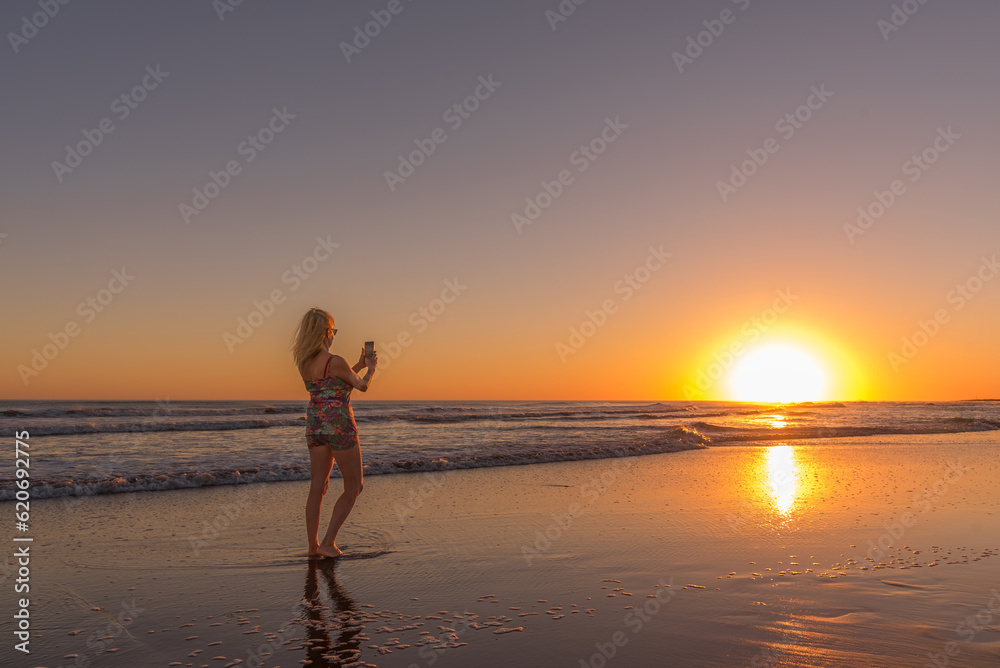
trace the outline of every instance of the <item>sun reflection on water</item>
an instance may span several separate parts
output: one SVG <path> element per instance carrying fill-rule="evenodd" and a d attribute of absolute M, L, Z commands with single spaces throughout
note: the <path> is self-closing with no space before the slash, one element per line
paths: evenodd
<path fill-rule="evenodd" d="M 766 462 L 770 496 L 779 513 L 784 516 L 788 516 L 795 505 L 797 486 L 797 468 L 794 447 L 786 445 L 776 445 L 768 448 L 766 452 Z"/>
<path fill-rule="evenodd" d="M 786 418 L 782 415 L 777 415 L 773 415 L 765 416 L 765 419 L 771 428 L 781 429 L 787 426 Z"/>

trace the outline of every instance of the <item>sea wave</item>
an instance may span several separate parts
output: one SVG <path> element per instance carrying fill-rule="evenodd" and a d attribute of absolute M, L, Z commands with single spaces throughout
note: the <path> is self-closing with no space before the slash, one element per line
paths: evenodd
<path fill-rule="evenodd" d="M 0 417 L 33 418 L 150 418 L 213 417 L 255 415 L 275 415 L 305 412 L 306 402 L 291 402 L 290 405 L 273 405 L 267 404 L 247 406 L 227 406 L 217 407 L 200 404 L 191 406 L 166 403 L 154 405 L 145 405 L 139 406 L 119 404 L 104 407 L 100 406 L 75 407 L 71 406 L 49 406 L 32 408 L 22 407 L 0 410 Z"/>
<path fill-rule="evenodd" d="M 691 424 L 694 428 L 709 431 L 727 432 L 738 431 L 742 428 L 714 424 L 702 421 L 696 421 Z"/>
<path fill-rule="evenodd" d="M 161 421 L 85 423 L 43 423 L 24 427 L 34 436 L 52 436 L 86 434 L 191 431 L 226 431 L 295 426 L 303 423 L 305 419 L 304 413 L 298 417 L 276 418 L 272 419 L 262 418 L 238 420 Z"/>
<path fill-rule="evenodd" d="M 744 439 L 818 438 L 855 435 L 943 433 L 1000 429 L 1000 422 L 979 417 L 940 417 L 907 424 L 867 426 L 807 426 L 816 421 L 809 411 L 800 412 L 782 411 L 782 416 L 805 424 L 780 428 L 755 424 L 717 424 L 706 419 L 731 417 L 732 412 L 709 412 L 697 414 L 698 420 L 681 422 L 691 428 L 707 431 L 745 434 Z M 305 419 L 304 411 L 282 416 L 220 419 L 113 421 L 74 422 L 45 420 L 19 424 L 19 429 L 26 429 L 34 436 L 60 436 L 96 434 L 252 430 L 301 426 Z M 568 423 L 598 424 L 603 422 L 612 427 L 612 416 L 575 411 L 563 411 L 552 413 L 523 411 L 499 414 L 473 413 L 450 414 L 404 413 L 357 413 L 356 420 L 358 424 L 395 422 L 417 424 L 448 424 L 486 422 L 514 424 L 527 421 L 533 429 L 566 429 Z M 618 419 L 631 419 L 648 424 L 652 421 L 673 419 L 680 422 L 686 415 L 629 412 L 626 416 L 618 414 Z M 775 414 L 773 409 L 769 412 L 742 413 L 743 417 Z"/>
<path fill-rule="evenodd" d="M 366 472 L 370 475 L 527 464 L 675 451 L 679 449 L 773 443 L 780 441 L 890 435 L 942 434 L 1000 430 L 1000 406 L 986 402 L 905 403 L 895 402 L 807 403 L 786 405 L 713 402 L 386 402 L 361 400 L 353 408 L 365 442 Z M 44 439 L 32 464 L 33 499 L 303 479 L 308 478 L 308 456 L 302 442 L 305 401 L 187 402 L 44 402 L 0 401 L 0 435 L 24 431 Z M 0 468 L 0 501 L 13 498 L 13 468 Z M 141 439 L 135 433 L 174 432 Z"/>
<path fill-rule="evenodd" d="M 713 444 L 718 445 L 743 443 L 755 441 L 808 440 L 826 438 L 836 438 L 893 435 L 929 435 L 1000 430 L 1000 423 L 989 420 L 972 419 L 961 423 L 949 424 L 945 421 L 924 425 L 875 426 L 869 427 L 859 426 L 789 427 L 778 429 L 743 429 L 696 423 L 700 429 L 707 431 L 721 431 L 726 432 L 724 436 L 713 436 Z"/>
<path fill-rule="evenodd" d="M 421 458 L 365 463 L 364 470 L 365 476 L 455 470 L 569 461 L 591 460 L 650 455 L 705 448 L 711 439 L 693 430 L 681 427 L 670 431 L 671 438 L 654 443 L 619 446 L 600 446 L 516 453 L 504 452 L 465 457 L 439 458 Z M 310 479 L 308 465 L 293 464 L 285 466 L 257 467 L 226 470 L 171 472 L 128 476 L 113 476 L 100 479 L 88 478 L 79 480 L 55 479 L 33 481 L 30 494 L 32 499 L 90 496 L 145 491 L 159 491 L 214 486 L 301 480 Z M 0 501 L 14 500 L 17 489 L 12 481 L 0 482 Z M 340 475 L 335 469 L 334 478 Z"/>
<path fill-rule="evenodd" d="M 944 420 L 946 422 L 961 425 L 991 425 L 996 429 L 1000 429 L 1000 422 L 980 418 L 960 417 L 951 417 Z"/>
<path fill-rule="evenodd" d="M 82 434 L 184 431 L 225 431 L 295 426 L 305 419 L 305 404 L 291 407 L 264 407 L 205 410 L 191 409 L 185 413 L 174 411 L 161 414 L 143 414 L 119 408 L 103 410 L 89 409 L 75 413 L 69 410 L 4 411 L 22 419 L 10 421 L 11 427 L 6 428 L 0 421 L 0 433 L 16 429 L 27 429 L 32 435 L 47 436 Z M 650 406 L 613 409 L 519 410 L 499 412 L 476 411 L 463 407 L 442 407 L 436 406 L 380 412 L 367 406 L 354 410 L 357 423 L 380 423 L 447 424 L 489 422 L 511 423 L 516 422 L 603 422 L 626 419 L 680 419 L 689 414 L 685 408 L 671 405 Z M 727 412 L 700 413 L 700 418 L 732 414 Z M 143 419 L 115 420 L 114 417 L 139 417 Z"/>

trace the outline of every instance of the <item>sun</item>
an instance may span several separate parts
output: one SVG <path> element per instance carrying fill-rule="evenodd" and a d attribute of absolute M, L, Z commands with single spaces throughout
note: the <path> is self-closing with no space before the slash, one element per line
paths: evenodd
<path fill-rule="evenodd" d="M 728 382 L 733 399 L 740 401 L 788 403 L 825 400 L 828 382 L 826 370 L 813 354 L 793 345 L 781 343 L 762 345 L 750 351 L 739 359 L 729 375 Z"/>

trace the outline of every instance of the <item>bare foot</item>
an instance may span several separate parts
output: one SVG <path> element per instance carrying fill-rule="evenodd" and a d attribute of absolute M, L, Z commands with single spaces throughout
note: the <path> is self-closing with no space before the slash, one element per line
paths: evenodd
<path fill-rule="evenodd" d="M 315 553 L 310 553 L 311 558 L 335 558 L 343 555 L 343 551 L 339 549 L 336 545 L 328 546 L 320 545 Z"/>

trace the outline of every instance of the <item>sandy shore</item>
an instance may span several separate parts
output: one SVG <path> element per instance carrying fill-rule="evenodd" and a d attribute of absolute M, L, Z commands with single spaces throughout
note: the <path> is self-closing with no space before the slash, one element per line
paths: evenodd
<path fill-rule="evenodd" d="M 1000 452 L 997 432 L 943 436 L 901 436 L 714 448 L 653 456 L 370 478 L 340 542 L 349 558 L 311 564 L 306 560 L 302 509 L 307 483 L 291 482 L 32 502 L 32 655 L 14 652 L 10 614 L 4 614 L 4 666 L 215 666 L 240 665 L 524 666 L 996 666 L 1000 660 Z M 5 576 L 6 610 L 13 610 L 12 577 Z"/>

